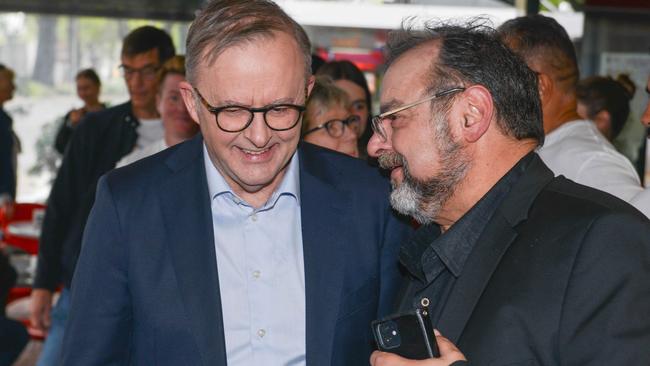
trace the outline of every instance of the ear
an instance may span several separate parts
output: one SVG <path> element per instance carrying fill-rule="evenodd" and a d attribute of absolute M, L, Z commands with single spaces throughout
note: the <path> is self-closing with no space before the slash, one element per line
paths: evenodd
<path fill-rule="evenodd" d="M 305 103 L 306 105 L 306 101 L 311 93 L 312 90 L 315 83 L 315 76 L 311 75 L 307 81 L 307 90 Z"/>
<path fill-rule="evenodd" d="M 471 143 L 478 141 L 485 133 L 488 129 L 492 121 L 494 112 L 494 107 L 492 97 L 489 91 L 484 87 L 480 85 L 475 85 L 466 89 L 464 93 L 465 97 L 461 106 L 463 119 L 461 125 L 462 135 L 465 140 Z"/>
<path fill-rule="evenodd" d="M 193 88 L 187 81 L 183 81 L 179 83 L 179 89 L 186 107 L 190 116 L 196 123 L 200 125 L 200 120 L 198 116 L 197 106 L 196 99 L 194 95 Z"/>
<path fill-rule="evenodd" d="M 549 75 L 542 73 L 538 73 L 538 86 L 540 98 L 542 106 L 548 104 L 554 91 L 554 83 L 552 79 Z"/>

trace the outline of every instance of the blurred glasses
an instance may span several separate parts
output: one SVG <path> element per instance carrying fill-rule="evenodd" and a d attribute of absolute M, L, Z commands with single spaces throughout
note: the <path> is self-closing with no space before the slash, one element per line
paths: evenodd
<path fill-rule="evenodd" d="M 140 68 L 133 68 L 123 64 L 119 66 L 119 67 L 123 76 L 126 80 L 130 80 L 138 73 L 143 80 L 153 80 L 157 78 L 158 71 L 161 70 L 159 66 L 148 65 Z"/>
<path fill-rule="evenodd" d="M 199 99 L 205 108 L 214 115 L 218 127 L 223 131 L 233 133 L 245 130 L 251 123 L 254 117 L 254 113 L 263 113 L 263 118 L 267 126 L 274 131 L 284 131 L 292 129 L 298 124 L 305 109 L 304 105 L 284 104 L 273 104 L 259 108 L 252 108 L 236 105 L 228 105 L 220 107 L 215 107 L 209 104 L 197 89 L 193 88 Z"/>
<path fill-rule="evenodd" d="M 352 115 L 344 119 L 333 119 L 326 122 L 304 132 L 303 137 L 310 133 L 317 131 L 321 129 L 326 129 L 327 133 L 333 138 L 337 138 L 341 137 L 344 133 L 346 127 L 351 128 L 354 133 L 358 135 L 360 126 L 360 117 L 356 115 Z"/>
<path fill-rule="evenodd" d="M 372 128 L 375 133 L 379 136 L 382 142 L 387 142 L 387 135 L 384 129 L 382 124 L 384 120 L 388 119 L 389 120 L 394 119 L 394 115 L 400 112 L 418 105 L 435 99 L 455 93 L 456 92 L 463 91 L 466 89 L 463 87 L 458 87 L 454 88 L 448 89 L 412 103 L 407 104 L 388 111 L 380 114 L 372 118 L 371 123 Z"/>

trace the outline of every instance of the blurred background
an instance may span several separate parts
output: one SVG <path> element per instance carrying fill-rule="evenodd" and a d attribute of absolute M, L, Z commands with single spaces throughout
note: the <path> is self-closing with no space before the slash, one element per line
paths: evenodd
<path fill-rule="evenodd" d="M 17 202 L 45 202 L 60 157 L 53 147 L 54 136 L 66 111 L 83 105 L 76 95 L 74 77 L 78 70 L 91 67 L 97 71 L 103 83 L 101 101 L 112 105 L 128 100 L 123 79 L 118 69 L 121 40 L 132 29 L 141 25 L 150 24 L 163 28 L 171 34 L 179 53 L 185 53 L 184 41 L 189 23 L 203 1 L 197 0 L 108 0 L 96 1 L 66 0 L 0 0 L 0 62 L 15 70 L 17 90 L 14 98 L 4 106 L 14 120 L 14 130 L 22 141 L 22 152 L 19 156 Z M 382 48 L 389 30 L 398 27 L 404 17 L 416 15 L 423 18 L 460 19 L 484 15 L 496 26 L 506 20 L 523 14 L 540 12 L 555 18 L 565 27 L 574 41 L 580 58 L 581 76 L 628 74 L 636 84 L 637 91 L 632 102 L 632 112 L 625 129 L 614 144 L 632 161 L 636 160 L 644 129 L 637 121 L 647 98 L 644 91 L 650 68 L 650 1 L 644 0 L 387 0 L 310 1 L 288 0 L 277 2 L 304 27 L 311 38 L 315 53 L 327 60 L 350 60 L 363 70 L 374 93 L 380 84 L 383 60 Z"/>

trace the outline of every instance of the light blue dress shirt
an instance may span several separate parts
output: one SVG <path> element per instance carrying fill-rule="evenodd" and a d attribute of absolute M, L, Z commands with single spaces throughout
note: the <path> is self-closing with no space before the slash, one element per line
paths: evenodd
<path fill-rule="evenodd" d="M 212 163 L 204 145 L 204 159 L 212 211 L 214 235 L 228 366 L 247 365 L 305 365 L 305 295 L 304 264 L 301 227 L 299 169 L 298 152 L 294 153 L 279 187 L 262 207 L 255 209 L 235 194 Z"/>

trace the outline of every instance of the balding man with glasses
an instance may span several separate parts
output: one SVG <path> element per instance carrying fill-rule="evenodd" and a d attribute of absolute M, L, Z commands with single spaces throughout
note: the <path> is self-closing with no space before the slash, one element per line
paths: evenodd
<path fill-rule="evenodd" d="M 396 286 L 396 256 L 400 241 L 410 232 L 408 223 L 398 219 L 386 201 L 390 184 L 379 173 L 359 160 L 299 141 L 304 104 L 312 87 L 310 44 L 302 28 L 270 0 L 224 0 L 208 2 L 190 28 L 187 41 L 187 80 L 180 89 L 191 117 L 200 125 L 201 136 L 108 174 L 98 184 L 97 198 L 89 220 L 73 286 L 71 315 L 64 345 L 63 365 L 133 364 L 138 365 L 355 365 L 366 364 L 373 344 L 368 323 L 386 311 Z"/>

